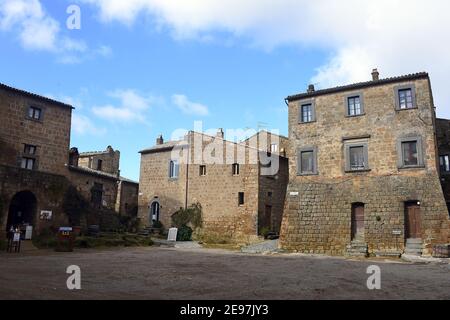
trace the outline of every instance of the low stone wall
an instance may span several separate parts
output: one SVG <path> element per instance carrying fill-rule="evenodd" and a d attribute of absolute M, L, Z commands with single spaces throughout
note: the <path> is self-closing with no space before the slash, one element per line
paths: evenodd
<path fill-rule="evenodd" d="M 351 209 L 353 203 L 365 203 L 365 241 L 368 245 L 370 253 L 396 251 L 403 251 L 405 240 L 404 236 L 405 224 L 405 201 L 421 201 L 421 207 L 423 238 L 425 248 L 424 255 L 431 254 L 433 244 L 445 243 L 449 241 L 450 223 L 447 209 L 437 175 L 430 174 L 425 177 L 391 176 L 375 177 L 364 177 L 348 179 L 336 179 L 334 183 L 305 182 L 289 185 L 282 226 L 280 245 L 281 249 L 310 253 L 341 255 L 345 253 L 346 247 L 351 241 Z M 394 235 L 394 230 L 402 230 L 402 235 Z"/>

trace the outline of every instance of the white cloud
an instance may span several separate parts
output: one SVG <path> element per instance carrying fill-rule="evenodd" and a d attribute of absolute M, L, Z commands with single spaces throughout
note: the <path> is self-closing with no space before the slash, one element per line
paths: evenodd
<path fill-rule="evenodd" d="M 209 112 L 208 107 L 204 105 L 199 103 L 192 102 L 184 95 L 180 94 L 176 94 L 172 96 L 172 100 L 173 104 L 179 108 L 183 113 L 193 115 L 201 116 L 205 116 L 209 114 Z"/>
<path fill-rule="evenodd" d="M 132 89 L 127 89 L 125 90 L 119 90 L 109 93 L 109 96 L 119 100 L 119 104 L 115 106 L 110 104 L 101 106 L 95 106 L 91 109 L 95 115 L 107 121 L 127 123 L 134 122 L 147 123 L 146 115 L 152 104 L 158 99 L 150 95 L 145 96 L 138 93 Z"/>
<path fill-rule="evenodd" d="M 88 45 L 82 40 L 78 40 L 70 38 L 64 35 L 60 26 L 60 23 L 47 13 L 39 0 L 0 0 L 0 31 L 7 32 L 16 33 L 19 41 L 23 48 L 29 50 L 50 51 L 58 56 L 57 61 L 61 63 L 68 64 L 80 63 L 85 60 L 99 56 L 106 57 L 111 55 L 112 51 L 110 47 L 102 45 L 98 48 L 90 51 Z"/>
<path fill-rule="evenodd" d="M 234 37 L 245 39 L 254 46 L 270 49 L 283 45 L 294 45 L 312 47 L 333 53 L 323 66 L 316 66 L 318 72 L 312 79 L 322 87 L 369 79 L 371 67 L 378 67 L 384 77 L 425 70 L 431 73 L 437 105 L 441 105 L 440 114 L 450 117 L 450 108 L 441 107 L 450 103 L 450 91 L 446 89 L 447 76 L 450 72 L 450 44 L 447 40 L 450 30 L 450 20 L 447 15 L 450 10 L 450 2 L 446 0 L 377 0 L 318 0 L 314 1 L 298 0 L 188 0 L 127 0 L 83 0 L 99 7 L 102 21 L 118 21 L 130 26 L 140 15 L 151 15 L 157 28 L 168 28 L 176 39 L 198 39 L 216 38 L 214 32 L 225 32 Z"/>
<path fill-rule="evenodd" d="M 76 135 L 86 135 L 101 136 L 105 134 L 106 134 L 107 130 L 104 128 L 98 127 L 94 124 L 92 120 L 86 116 L 75 113 L 73 113 L 72 118 L 72 129 Z"/>

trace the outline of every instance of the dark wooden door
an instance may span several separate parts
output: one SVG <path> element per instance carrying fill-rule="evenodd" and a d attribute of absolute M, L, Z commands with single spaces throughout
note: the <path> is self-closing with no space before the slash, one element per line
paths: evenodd
<path fill-rule="evenodd" d="M 352 227 L 352 240 L 358 238 L 363 238 L 364 234 L 364 205 L 362 204 L 356 204 L 352 206 L 352 219 L 351 223 Z"/>
<path fill-rule="evenodd" d="M 264 222 L 264 226 L 270 229 L 272 228 L 272 206 L 268 205 L 266 205 L 265 208 Z"/>
<path fill-rule="evenodd" d="M 406 206 L 405 219 L 405 234 L 407 239 L 412 238 L 420 238 L 422 237 L 421 230 L 421 214 L 420 206 L 416 204 L 409 204 Z"/>

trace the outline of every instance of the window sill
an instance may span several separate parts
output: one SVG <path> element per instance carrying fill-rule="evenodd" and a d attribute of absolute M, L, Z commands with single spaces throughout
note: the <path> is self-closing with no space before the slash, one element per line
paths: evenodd
<path fill-rule="evenodd" d="M 397 168 L 400 170 L 417 169 L 415 170 L 419 169 L 424 169 L 426 168 L 425 165 L 418 165 L 416 166 L 402 166 Z"/>
<path fill-rule="evenodd" d="M 314 121 L 304 122 L 300 122 L 302 121 L 298 122 L 298 124 L 303 125 L 312 124 L 317 122 L 317 120 L 312 120 Z"/>
<path fill-rule="evenodd" d="M 311 176 L 317 176 L 320 174 L 318 173 L 299 173 L 296 175 L 302 177 Z"/>
<path fill-rule="evenodd" d="M 345 173 L 365 173 L 373 171 L 370 169 L 359 169 L 357 170 L 345 170 Z"/>
<path fill-rule="evenodd" d="M 34 122 L 43 124 L 43 120 L 42 118 L 40 119 L 36 119 L 29 117 L 25 117 L 25 120 L 28 120 Z"/>
<path fill-rule="evenodd" d="M 168 181 L 171 182 L 179 181 L 179 178 L 177 177 L 175 178 L 169 178 Z"/>
<path fill-rule="evenodd" d="M 396 111 L 407 111 L 412 110 L 416 110 L 419 108 L 417 106 L 410 108 L 406 108 L 402 109 L 400 108 L 396 108 Z"/>
<path fill-rule="evenodd" d="M 355 118 L 362 117 L 366 115 L 365 113 L 361 113 L 363 114 L 355 115 L 346 115 L 346 118 Z"/>

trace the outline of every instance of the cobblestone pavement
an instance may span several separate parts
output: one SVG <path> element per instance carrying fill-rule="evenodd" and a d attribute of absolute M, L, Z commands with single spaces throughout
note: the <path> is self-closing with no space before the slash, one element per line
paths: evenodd
<path fill-rule="evenodd" d="M 347 260 L 342 258 L 314 257 L 298 255 L 249 255 L 236 252 L 208 249 L 153 248 L 129 248 L 109 250 L 83 250 L 72 253 L 56 253 L 48 251 L 41 251 L 37 253 L 16 255 L 0 254 L 0 299 L 245 299 L 433 299 L 450 299 L 450 264 L 412 264 L 377 260 L 367 261 Z M 69 291 L 66 287 L 66 268 L 71 265 L 79 265 L 82 273 L 82 291 Z M 371 265 L 378 265 L 381 269 L 381 290 L 368 290 L 366 284 L 368 276 L 367 267 Z"/>

